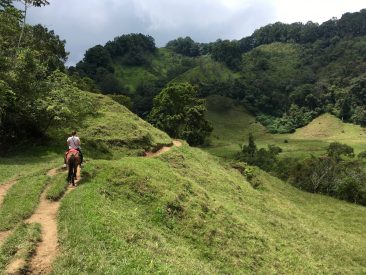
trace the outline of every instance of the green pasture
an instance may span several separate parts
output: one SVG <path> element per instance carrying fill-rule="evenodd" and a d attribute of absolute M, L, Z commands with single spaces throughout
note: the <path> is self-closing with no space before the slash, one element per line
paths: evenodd
<path fill-rule="evenodd" d="M 255 120 L 255 117 L 246 111 L 244 107 L 231 103 L 230 108 L 222 111 L 216 111 L 215 105 L 210 105 L 210 97 L 208 100 L 208 111 L 207 118 L 211 123 L 214 129 L 210 138 L 210 145 L 203 148 L 205 150 L 217 156 L 228 158 L 235 158 L 236 153 L 240 150 L 240 144 L 247 143 L 249 133 L 253 133 L 257 147 L 265 147 L 271 144 L 277 145 L 283 149 L 282 157 L 288 156 L 301 158 L 313 155 L 320 155 L 324 153 L 329 143 L 336 141 L 350 145 L 354 148 L 356 154 L 362 151 L 366 150 L 366 132 L 364 128 L 353 124 L 343 122 L 334 116 L 329 114 L 325 114 L 315 119 L 308 125 L 302 128 L 298 129 L 292 134 L 272 134 L 267 131 L 265 127 Z"/>

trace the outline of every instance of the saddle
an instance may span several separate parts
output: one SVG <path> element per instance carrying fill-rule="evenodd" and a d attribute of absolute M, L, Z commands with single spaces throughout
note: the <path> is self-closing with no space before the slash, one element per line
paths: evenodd
<path fill-rule="evenodd" d="M 66 151 L 66 156 L 68 157 L 72 155 L 76 155 L 74 156 L 77 157 L 79 156 L 79 151 L 76 149 L 68 149 L 70 150 Z"/>

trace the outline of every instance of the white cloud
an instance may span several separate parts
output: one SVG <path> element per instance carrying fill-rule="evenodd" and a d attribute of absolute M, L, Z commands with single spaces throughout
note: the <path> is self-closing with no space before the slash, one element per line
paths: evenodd
<path fill-rule="evenodd" d="M 256 29 L 269 23 L 280 21 L 288 23 L 301 21 L 306 22 L 310 20 L 317 22 L 323 22 L 334 16 L 340 17 L 343 13 L 348 11 L 352 12 L 362 9 L 365 0 L 324 0 L 320 1 L 310 0 L 305 1 L 291 0 L 158 0 L 50 0 L 51 5 L 43 8 L 31 8 L 28 19 L 32 23 L 41 23 L 54 30 L 62 38 L 67 40 L 67 50 L 71 52 L 68 64 L 75 64 L 82 57 L 85 50 L 97 44 L 103 44 L 117 36 L 127 33 L 138 32 L 152 35 L 156 40 L 158 46 L 162 46 L 170 40 L 182 36 L 191 36 L 194 40 L 202 42 L 214 41 L 219 38 L 228 39 L 239 39 L 250 34 Z"/>
<path fill-rule="evenodd" d="M 330 19 L 334 17 L 340 18 L 343 13 L 348 12 L 355 12 L 360 10 L 366 8 L 366 4 L 365 0 L 320 0 L 313 0 L 301 1 L 297 0 L 293 1 L 289 0 L 276 0 L 276 13 L 277 21 L 281 21 L 287 23 L 300 22 L 304 22 L 311 21 L 321 23 Z"/>

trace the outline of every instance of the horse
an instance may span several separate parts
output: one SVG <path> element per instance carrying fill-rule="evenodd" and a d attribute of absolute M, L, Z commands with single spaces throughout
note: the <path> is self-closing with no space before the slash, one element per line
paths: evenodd
<path fill-rule="evenodd" d="M 77 170 L 80 163 L 79 152 L 78 150 L 74 149 L 70 149 L 66 154 L 66 158 L 68 166 L 68 179 L 67 177 L 68 182 L 74 186 L 75 186 L 75 180 L 77 176 Z"/>

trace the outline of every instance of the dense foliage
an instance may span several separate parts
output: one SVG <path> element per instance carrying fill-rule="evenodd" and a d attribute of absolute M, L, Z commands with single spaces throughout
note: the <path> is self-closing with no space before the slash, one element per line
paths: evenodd
<path fill-rule="evenodd" d="M 288 178 L 291 183 L 299 188 L 309 192 L 326 194 L 332 196 L 355 203 L 366 205 L 366 174 L 364 170 L 364 163 L 360 160 L 353 160 L 354 155 L 352 148 L 344 144 L 336 143 L 331 143 L 327 151 L 327 155 L 319 157 L 312 157 L 302 161 L 288 162 L 287 166 L 288 168 Z M 341 157 L 342 155 L 352 159 L 347 160 Z"/>
<path fill-rule="evenodd" d="M 163 130 L 173 137 L 185 139 L 189 144 L 194 145 L 204 144 L 206 137 L 211 133 L 212 128 L 205 117 L 206 108 L 202 99 L 198 99 L 196 89 L 188 83 L 176 83 L 169 85 L 161 91 L 159 95 L 155 97 L 152 110 L 149 116 L 149 120 L 157 127 Z"/>
<path fill-rule="evenodd" d="M 237 160 L 252 165 L 257 166 L 264 170 L 272 173 L 283 180 L 287 180 L 292 184 L 297 187 L 308 192 L 326 194 L 344 200 L 359 204 L 366 205 L 366 173 L 364 170 L 364 164 L 363 159 L 364 153 L 359 153 L 359 160 L 354 160 L 354 152 L 353 148 L 345 144 L 334 142 L 330 144 L 325 155 L 318 157 L 312 156 L 303 160 L 292 158 L 285 158 L 279 159 L 278 156 L 282 151 L 278 146 L 271 145 L 266 149 L 262 148 L 258 149 L 256 145 L 252 134 L 250 134 L 247 146 L 242 144 L 241 149 L 237 155 Z"/>
<path fill-rule="evenodd" d="M 140 34 L 121 35 L 103 46 L 99 45 L 88 50 L 83 60 L 70 71 L 93 79 L 104 93 L 121 94 L 131 97 L 134 111 L 144 118 L 151 110 L 153 97 L 171 81 L 187 81 L 199 87 L 198 93 L 200 97 L 216 94 L 235 99 L 257 116 L 259 121 L 273 133 L 285 133 L 292 132 L 297 128 L 305 125 L 322 113 L 329 112 L 346 121 L 366 126 L 365 89 L 366 77 L 365 73 L 366 65 L 366 9 L 353 13 L 346 13 L 339 19 L 333 18 L 320 25 L 314 22 L 286 24 L 279 22 L 265 26 L 255 31 L 251 36 L 232 41 L 219 39 L 210 43 L 197 43 L 189 37 L 180 37 L 167 43 L 166 49 L 157 51 L 152 37 Z M 225 68 L 202 66 L 208 59 L 222 63 Z M 176 55 L 185 58 L 177 62 Z M 207 77 L 210 73 L 218 77 Z M 231 77 L 222 78 L 225 73 Z"/>
<path fill-rule="evenodd" d="M 86 114 L 92 110 L 92 103 L 88 98 L 63 71 L 67 55 L 64 47 L 65 43 L 53 32 L 39 25 L 33 26 L 24 24 L 25 13 L 13 7 L 11 1 L 5 2 L 1 2 L 0 21 L 0 100 L 0 147 L 37 137 L 43 137 L 51 125 L 63 126 L 70 123 L 74 123 Z M 25 4 L 39 6 L 48 3 L 45 1 L 26 1 Z"/>
<path fill-rule="evenodd" d="M 117 37 L 112 41 L 108 41 L 105 46 L 97 45 L 87 50 L 82 61 L 81 61 L 74 67 L 70 68 L 71 71 L 78 74 L 83 77 L 88 77 L 94 80 L 98 87 L 105 93 L 123 93 L 126 89 L 124 85 L 115 75 L 115 63 L 118 64 L 128 66 L 141 66 L 149 64 L 151 57 L 155 52 L 156 49 L 154 40 L 151 36 L 140 34 L 130 34 Z"/>
<path fill-rule="evenodd" d="M 185 38 L 180 37 L 176 39 L 171 41 L 169 41 L 166 45 L 166 47 L 170 49 L 179 54 L 192 57 L 199 56 L 201 52 L 200 51 L 200 47 L 199 43 L 195 42 L 189 37 L 185 37 Z"/>

